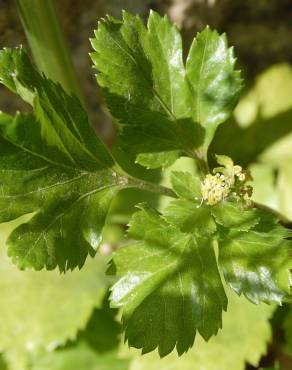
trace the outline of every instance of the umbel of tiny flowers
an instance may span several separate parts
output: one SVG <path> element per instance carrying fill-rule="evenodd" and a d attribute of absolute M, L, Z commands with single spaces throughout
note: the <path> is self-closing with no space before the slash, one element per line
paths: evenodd
<path fill-rule="evenodd" d="M 246 182 L 251 181 L 252 177 L 248 171 L 242 169 L 242 167 L 238 165 L 234 165 L 232 159 L 226 156 L 216 156 L 218 163 L 222 165 L 221 167 L 214 168 L 213 175 L 208 173 L 201 183 L 202 202 L 204 202 L 208 205 L 214 205 L 224 200 L 229 197 L 236 201 L 242 200 L 246 205 L 250 205 L 250 199 L 253 190 L 251 186 L 246 184 Z"/>

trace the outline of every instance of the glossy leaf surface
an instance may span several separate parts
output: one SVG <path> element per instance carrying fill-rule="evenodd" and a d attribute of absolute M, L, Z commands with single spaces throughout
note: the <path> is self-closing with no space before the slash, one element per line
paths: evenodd
<path fill-rule="evenodd" d="M 219 244 L 219 263 L 223 271 L 226 282 L 230 285 L 233 290 L 239 294 L 243 294 L 251 301 L 257 304 L 261 301 L 268 302 L 274 302 L 281 304 L 284 298 L 290 294 L 290 270 L 292 265 L 291 258 L 291 241 L 280 239 L 276 229 L 268 232 L 260 232 L 253 230 L 246 232 L 235 230 L 221 230 Z M 285 229 L 278 225 L 279 229 L 283 229 L 283 234 L 285 233 Z M 286 230 L 286 236 L 289 236 Z M 281 230 L 277 231 L 281 234 Z"/>
<path fill-rule="evenodd" d="M 31 220 L 19 226 L 8 239 L 9 253 L 15 263 L 21 268 L 32 267 L 36 269 L 52 269 L 57 266 L 63 271 L 83 265 L 88 254 L 94 255 L 101 240 L 101 232 L 111 200 L 118 189 L 118 179 L 113 167 L 114 163 L 111 157 L 90 126 L 83 108 L 75 97 L 67 95 L 60 86 L 40 75 L 35 69 L 22 49 L 6 50 L 0 51 L 0 81 L 33 106 L 34 114 L 25 114 L 17 113 L 15 117 L 0 113 L 0 169 L 1 173 L 0 222 L 6 222 L 27 213 L 36 212 Z"/>
<path fill-rule="evenodd" d="M 230 202 L 221 202 L 211 209 L 212 214 L 214 217 L 217 223 L 227 228 L 234 228 L 243 231 L 247 231 L 251 228 L 255 226 L 260 220 L 260 214 L 258 210 L 254 208 L 245 210 L 240 203 L 238 204 Z"/>
<path fill-rule="evenodd" d="M 206 136 L 204 144 L 206 145 L 210 144 L 215 132 L 217 126 L 229 117 L 237 102 L 241 88 L 241 82 L 240 73 L 234 70 L 235 59 L 233 55 L 233 49 L 227 47 L 227 42 L 226 35 L 219 36 L 218 31 L 213 31 L 206 27 L 194 40 L 189 53 L 186 64 L 186 73 L 191 89 L 194 105 L 193 110 L 195 114 L 194 120 L 200 123 L 206 130 Z"/>
<path fill-rule="evenodd" d="M 221 326 L 221 318 L 222 310 L 226 309 L 227 301 L 221 281 L 211 240 L 203 237 L 197 239 L 186 234 L 182 234 L 177 228 L 165 222 L 154 210 L 143 207 L 141 211 L 137 212 L 131 222 L 130 229 L 130 236 L 141 241 L 133 245 L 123 248 L 116 252 L 109 271 L 123 277 L 112 287 L 111 304 L 116 307 L 123 307 L 123 314 L 126 331 L 126 338 L 131 346 L 143 349 L 143 353 L 149 352 L 158 347 L 161 356 L 165 356 L 176 346 L 179 355 L 185 352 L 192 346 L 197 329 L 206 340 L 216 333 Z"/>
<path fill-rule="evenodd" d="M 179 355 L 187 351 L 194 341 L 196 330 L 206 341 L 221 328 L 221 313 L 228 307 L 221 276 L 238 295 L 242 294 L 254 303 L 264 302 L 281 304 L 290 294 L 291 249 L 290 232 L 278 223 L 275 217 L 256 208 L 243 208 L 241 203 L 224 201 L 213 206 L 209 206 L 194 199 L 190 179 L 194 180 L 194 190 L 198 180 L 184 173 L 172 174 L 172 182 L 181 198 L 171 201 L 161 214 L 145 205 L 133 216 L 129 226 L 129 236 L 136 241 L 114 253 L 109 272 L 116 275 L 120 278 L 112 288 L 111 300 L 113 307 L 122 307 L 126 339 L 131 347 L 142 348 L 142 353 L 150 352 L 157 347 L 161 358 L 169 353 L 175 346 Z M 218 242 L 219 262 L 215 256 Z"/>
<path fill-rule="evenodd" d="M 211 213 L 210 207 L 206 206 L 198 206 L 197 203 L 191 202 L 188 200 L 183 199 L 179 199 L 171 202 L 166 209 L 164 214 L 164 218 L 170 223 L 177 226 L 182 232 L 193 233 L 197 235 L 204 235 L 211 236 L 216 230 L 216 225 Z"/>
<path fill-rule="evenodd" d="M 173 189 L 178 196 L 182 198 L 188 199 L 192 201 L 199 201 L 201 197 L 201 183 L 199 178 L 192 175 L 189 172 L 173 171 L 170 178 Z"/>
<path fill-rule="evenodd" d="M 146 28 L 140 18 L 124 12 L 122 21 L 109 17 L 101 20 L 92 43 L 95 52 L 91 56 L 97 71 L 97 81 L 104 91 L 108 106 L 112 114 L 120 124 L 122 132 L 122 141 L 125 146 L 136 153 L 138 162 L 147 167 L 169 166 L 181 153 L 191 153 L 195 148 L 208 145 L 217 125 L 226 119 L 231 113 L 238 98 L 241 83 L 238 72 L 234 72 L 234 60 L 231 49 L 227 48 L 225 36 L 221 36 L 207 28 L 197 37 L 190 51 L 185 69 L 182 54 L 182 42 L 179 30 L 166 19 L 151 11 Z"/>
<path fill-rule="evenodd" d="M 156 353 L 152 353 L 142 356 L 135 350 L 124 350 L 125 357 L 132 355 L 134 357 L 131 363 L 130 370 L 205 370 L 246 370 L 246 363 L 257 367 L 262 356 L 266 354 L 268 344 L 272 337 L 271 328 L 269 322 L 275 308 L 271 305 L 254 305 L 243 298 L 240 298 L 234 295 L 228 295 L 229 304 L 228 311 L 223 314 L 223 327 L 218 334 L 210 339 L 207 344 L 201 337 L 197 336 L 194 346 L 189 352 L 180 357 L 174 352 L 165 358 L 161 359 Z"/>

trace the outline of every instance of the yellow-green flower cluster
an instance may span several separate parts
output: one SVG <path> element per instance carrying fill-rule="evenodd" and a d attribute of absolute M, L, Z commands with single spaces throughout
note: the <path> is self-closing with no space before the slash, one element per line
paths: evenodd
<path fill-rule="evenodd" d="M 216 204 L 228 196 L 230 192 L 230 185 L 223 174 L 216 173 L 218 174 L 214 175 L 208 174 L 203 181 L 201 187 L 202 196 L 203 200 L 204 201 L 209 205 L 214 205 Z"/>
<path fill-rule="evenodd" d="M 214 205 L 218 203 L 226 198 L 231 195 L 236 198 L 240 198 L 246 200 L 246 198 L 250 198 L 252 194 L 252 187 L 248 185 L 246 187 L 245 182 L 250 180 L 251 178 L 247 173 L 243 171 L 242 167 L 238 165 L 233 165 L 228 168 L 220 167 L 215 169 L 215 175 L 207 174 L 203 181 L 201 185 L 202 201 L 209 205 Z"/>

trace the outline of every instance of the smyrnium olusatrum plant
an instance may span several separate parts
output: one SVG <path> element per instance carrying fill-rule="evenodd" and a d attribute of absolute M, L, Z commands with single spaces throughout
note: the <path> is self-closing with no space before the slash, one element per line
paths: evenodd
<path fill-rule="evenodd" d="M 93 257 L 102 241 L 102 231 L 111 201 L 121 189 L 132 187 L 152 191 L 173 198 L 161 213 L 144 203 L 137 206 L 138 210 L 132 217 L 128 228 L 129 244 L 113 253 L 108 272 L 118 277 L 111 289 L 111 305 L 122 309 L 122 318 L 126 339 L 131 347 L 141 348 L 143 353 L 158 349 L 160 356 L 165 356 L 175 348 L 180 356 L 192 346 L 197 332 L 206 340 L 217 333 L 222 325 L 222 311 L 227 310 L 228 302 L 225 291 L 227 286 L 256 304 L 261 302 L 281 304 L 289 294 L 290 286 L 291 250 L 290 231 L 279 223 L 277 216 L 252 202 L 252 176 L 226 155 L 219 155 L 215 158 L 220 166 L 210 170 L 207 153 L 217 127 L 230 116 L 238 100 L 242 83 L 239 71 L 235 70 L 235 61 L 232 48 L 228 48 L 225 35 L 221 35 L 207 27 L 194 40 L 184 64 L 181 37 L 177 28 L 166 19 L 151 11 L 146 27 L 140 17 L 124 12 L 122 21 L 109 16 L 99 21 L 95 36 L 91 41 L 94 50 L 91 57 L 97 72 L 97 81 L 104 94 L 108 109 L 119 125 L 119 140 L 125 150 L 135 154 L 137 163 L 147 168 L 165 168 L 171 165 L 181 156 L 191 157 L 198 166 L 197 176 L 187 172 L 173 172 L 171 176 L 172 189 L 132 177 L 122 169 L 91 127 L 83 107 L 75 96 L 67 94 L 60 85 L 53 82 L 37 71 L 22 48 L 4 49 L 0 52 L 0 82 L 32 106 L 33 113 L 17 113 L 14 117 L 2 112 L 0 116 L 0 169 L 1 173 L 0 194 L 0 221 L 5 222 L 34 211 L 33 217 L 16 228 L 8 239 L 8 254 L 19 268 L 48 269 L 59 268 L 62 272 L 83 266 L 88 255 Z"/>

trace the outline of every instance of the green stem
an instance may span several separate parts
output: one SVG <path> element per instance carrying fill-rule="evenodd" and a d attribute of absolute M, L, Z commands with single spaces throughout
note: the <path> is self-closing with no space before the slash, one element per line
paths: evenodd
<path fill-rule="evenodd" d="M 57 17 L 54 0 L 16 0 L 16 2 L 22 23 L 30 46 L 36 63 L 40 71 L 44 72 L 44 74 L 55 82 L 59 82 L 68 93 L 75 93 L 84 104 L 84 100 L 71 58 L 68 51 L 64 36 Z"/>
<path fill-rule="evenodd" d="M 208 164 L 207 155 L 206 155 L 199 151 L 195 151 L 194 156 L 195 160 L 196 159 L 200 172 L 202 176 L 203 177 L 204 177 L 209 173 L 210 173 L 209 165 Z"/>

